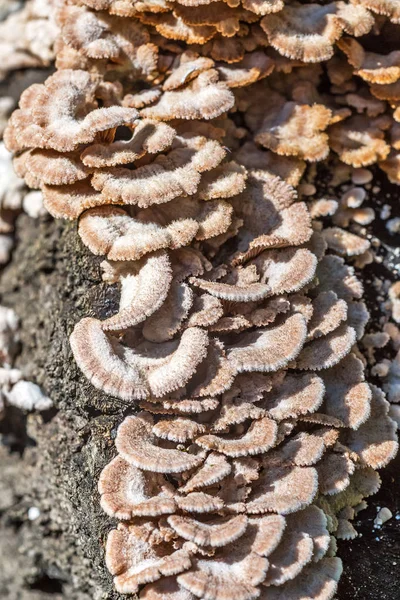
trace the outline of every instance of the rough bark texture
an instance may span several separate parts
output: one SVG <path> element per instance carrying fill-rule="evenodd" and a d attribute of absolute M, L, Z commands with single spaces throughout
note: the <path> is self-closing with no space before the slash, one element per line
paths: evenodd
<path fill-rule="evenodd" d="M 112 591 L 112 582 L 103 563 L 103 545 L 111 523 L 100 510 L 96 486 L 100 471 L 113 455 L 113 434 L 127 407 L 119 401 L 106 397 L 93 389 L 75 366 L 69 346 L 68 337 L 76 321 L 84 315 L 95 312 L 104 318 L 104 307 L 112 306 L 112 299 L 105 296 L 105 288 L 100 281 L 99 260 L 94 260 L 77 238 L 75 224 L 60 224 L 48 219 L 38 223 L 22 215 L 18 223 L 17 234 L 19 238 L 11 265 L 4 271 L 1 282 L 1 303 L 13 307 L 21 319 L 21 352 L 17 363 L 27 378 L 40 384 L 53 400 L 55 408 L 47 414 L 24 417 L 17 411 L 9 410 L 0 426 L 8 446 L 2 446 L 0 458 L 3 473 L 0 494 L 1 527 L 0 550 L 3 560 L 0 576 L 0 597 L 10 599 L 41 599 L 51 592 L 53 598 L 85 599 L 118 598 Z M 29 507 L 38 507 L 41 515 L 33 521 L 28 520 Z"/>
<path fill-rule="evenodd" d="M 55 408 L 46 414 L 23 416 L 18 410 L 9 410 L 0 425 L 5 445 L 0 446 L 0 553 L 3 557 L 0 575 L 0 597 L 9 600 L 94 600 L 123 598 L 113 591 L 112 581 L 104 565 L 104 542 L 113 522 L 102 513 L 98 503 L 97 482 L 100 471 L 115 453 L 113 441 L 117 425 L 131 409 L 122 402 L 96 392 L 75 366 L 68 343 L 68 337 L 75 323 L 84 315 L 95 314 L 103 319 L 114 311 L 116 290 L 101 284 L 99 262 L 82 245 L 76 233 L 76 224 L 64 224 L 45 219 L 39 223 L 21 215 L 17 225 L 18 243 L 11 263 L 3 273 L 0 283 L 0 303 L 14 308 L 21 319 L 21 353 L 17 362 L 26 377 L 38 383 L 53 400 Z M 345 558 L 345 572 L 339 588 L 337 600 L 397 600 L 400 580 L 399 569 L 392 564 L 400 557 L 398 521 L 393 520 L 377 542 L 371 523 L 376 513 L 376 506 L 389 506 L 393 512 L 399 509 L 399 490 L 396 484 L 382 490 L 371 502 L 369 512 L 359 514 L 363 538 L 340 544 L 340 554 Z M 398 458 L 384 477 L 386 484 L 392 480 L 400 463 Z M 41 510 L 38 518 L 29 520 L 31 506 Z M 377 551 L 381 557 L 377 566 Z"/>

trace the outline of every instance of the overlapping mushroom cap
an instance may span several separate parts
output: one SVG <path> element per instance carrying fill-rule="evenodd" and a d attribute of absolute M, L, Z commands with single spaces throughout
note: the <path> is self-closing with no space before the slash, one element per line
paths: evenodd
<path fill-rule="evenodd" d="M 115 458 L 103 469 L 99 484 L 102 508 L 122 522 L 109 533 L 105 557 L 119 593 L 138 593 L 140 598 L 175 600 L 252 598 L 331 600 L 342 569 L 330 536 L 353 535 L 349 519 L 362 499 L 377 490 L 379 482 L 374 470 L 387 464 L 397 450 L 395 431 L 383 394 L 366 382 L 359 346 L 368 317 L 361 284 L 347 260 L 366 256 L 370 243 L 347 229 L 349 221 L 365 224 L 372 215 L 362 207 L 362 192 L 352 188 L 339 200 L 309 199 L 299 184 L 307 165 L 334 156 L 353 169 L 378 162 L 398 182 L 400 72 L 396 50 L 383 58 L 370 50 L 366 38 L 379 33 L 385 15 L 395 23 L 399 19 L 393 1 L 356 0 L 315 4 L 270 0 L 242 1 L 85 0 L 62 6 L 58 18 L 61 27 L 56 74 L 24 93 L 5 135 L 18 172 L 32 187 L 42 189 L 47 209 L 56 217 L 77 219 L 80 239 L 94 254 L 103 256 L 103 279 L 120 290 L 119 307 L 107 320 L 88 316 L 77 324 L 70 338 L 75 360 L 93 386 L 123 400 L 132 410 L 117 430 Z M 315 219 L 333 215 L 331 226 L 325 227 Z"/>

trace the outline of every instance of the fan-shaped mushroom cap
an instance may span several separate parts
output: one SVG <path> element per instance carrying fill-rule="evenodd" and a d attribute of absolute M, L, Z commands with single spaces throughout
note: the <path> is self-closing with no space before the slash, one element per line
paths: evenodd
<path fill-rule="evenodd" d="M 276 587 L 269 587 L 263 591 L 259 597 L 260 600 L 301 600 L 331 600 L 336 592 L 338 582 L 342 572 L 342 564 L 340 558 L 325 558 L 317 563 L 312 563 L 308 566 L 293 580 L 288 582 L 282 586 Z"/>
<path fill-rule="evenodd" d="M 325 336 L 309 342 L 302 350 L 296 362 L 296 367 L 303 370 L 316 370 L 325 369 L 334 366 L 348 354 L 356 340 L 355 330 L 344 323 L 332 332 Z"/>
<path fill-rule="evenodd" d="M 228 349 L 228 358 L 238 373 L 245 371 L 264 371 L 262 372 L 274 371 L 284 367 L 299 354 L 304 342 L 306 334 L 306 324 L 303 316 L 299 314 L 294 314 L 288 318 L 280 325 L 268 329 L 258 330 L 241 334 L 239 343 Z"/>
<path fill-rule="evenodd" d="M 186 512 L 190 512 L 205 513 L 212 512 L 214 513 L 222 510 L 224 506 L 224 501 L 217 497 L 201 492 L 193 492 L 184 497 L 176 496 L 175 498 L 178 508 Z"/>
<path fill-rule="evenodd" d="M 337 439 L 339 434 L 334 429 L 330 430 L 323 429 L 311 434 L 304 432 L 299 433 L 290 439 L 281 450 L 281 454 L 283 462 L 300 466 L 309 466 L 313 465 L 319 461 L 324 453 L 327 445 L 333 445 Z"/>
<path fill-rule="evenodd" d="M 119 106 L 96 108 L 94 101 L 95 82 L 86 71 L 65 69 L 57 72 L 46 80 L 45 85 L 37 85 L 34 90 L 30 90 L 29 104 L 21 97 L 21 110 L 15 114 L 11 124 L 15 129 L 15 134 L 20 147 L 30 147 L 35 146 L 65 152 L 72 151 L 80 144 L 93 142 L 98 133 L 114 129 L 122 125 L 133 125 L 139 116 L 136 110 Z"/>
<path fill-rule="evenodd" d="M 118 529 L 112 530 L 108 536 L 106 550 L 106 558 L 107 566 L 111 573 L 115 575 L 114 582 L 116 589 L 121 593 L 136 593 L 141 585 L 158 580 L 162 577 L 166 577 L 180 573 L 191 567 L 190 555 L 183 549 L 163 556 L 157 547 L 156 529 L 154 525 L 145 521 L 143 525 L 119 525 Z"/>
<path fill-rule="evenodd" d="M 259 189 L 256 194 L 263 193 L 261 197 L 256 197 L 250 181 L 243 198 L 239 196 L 231 201 L 234 206 L 240 208 L 240 200 L 243 212 L 244 225 L 239 235 L 239 250 L 233 262 L 239 264 L 257 255 L 266 249 L 275 247 L 298 246 L 308 241 L 312 234 L 310 217 L 306 205 L 301 202 L 295 203 L 288 207 L 278 211 L 275 202 L 271 202 L 266 194 Z M 252 194 L 248 198 L 247 193 Z"/>
<path fill-rule="evenodd" d="M 369 385 L 364 381 L 363 364 L 354 354 L 350 354 L 332 368 L 328 369 L 321 374 L 326 387 L 324 402 L 322 412 L 338 418 L 343 422 L 344 426 L 356 429 L 370 417 L 370 409 L 371 391 Z"/>
<path fill-rule="evenodd" d="M 197 278 L 193 278 L 189 281 L 195 286 L 198 287 L 212 295 L 223 300 L 234 302 L 248 302 L 260 300 L 270 294 L 270 286 L 268 284 L 250 281 L 245 277 L 241 278 L 239 273 L 237 284 L 231 284 L 223 282 L 205 280 Z"/>
<path fill-rule="evenodd" d="M 159 100 L 150 107 L 147 107 L 142 110 L 142 115 L 147 118 L 167 121 L 174 119 L 213 119 L 232 108 L 234 102 L 234 98 L 232 93 L 224 83 L 218 81 L 218 73 L 212 69 L 202 73 L 193 81 L 183 88 L 164 92 Z"/>
<path fill-rule="evenodd" d="M 369 320 L 370 316 L 367 308 L 365 303 L 361 301 L 362 302 L 350 302 L 348 306 L 348 316 L 347 320 L 349 325 L 355 329 L 358 341 L 364 337 L 365 327 Z"/>
<path fill-rule="evenodd" d="M 61 36 L 64 42 L 88 58 L 98 59 L 109 58 L 117 61 L 123 57 L 131 57 L 135 48 L 149 41 L 149 34 L 143 26 L 136 21 L 129 21 L 102 13 L 89 11 L 82 7 L 77 6 L 63 5 L 58 12 L 58 19 L 62 26 Z"/>
<path fill-rule="evenodd" d="M 200 295 L 195 295 L 192 310 L 187 320 L 186 325 L 189 327 L 199 326 L 208 327 L 217 322 L 223 315 L 223 307 L 221 301 L 215 297 L 209 294 L 204 294 Z"/>
<path fill-rule="evenodd" d="M 206 426 L 196 423 L 193 419 L 177 417 L 178 418 L 166 418 L 157 422 L 154 426 L 152 431 L 157 437 L 175 442 L 184 443 L 193 439 L 200 434 L 204 433 Z"/>
<path fill-rule="evenodd" d="M 268 250 L 261 253 L 253 262 L 256 266 L 261 278 L 261 282 L 266 282 L 271 289 L 270 294 L 280 294 L 294 292 L 299 290 L 312 280 L 315 274 L 317 264 L 317 260 L 314 254 L 305 248 L 283 248 L 285 249 Z"/>
<path fill-rule="evenodd" d="M 367 240 L 338 227 L 329 227 L 323 230 L 322 234 L 329 248 L 340 254 L 350 256 L 354 256 L 362 254 L 370 248 L 370 242 Z"/>
<path fill-rule="evenodd" d="M 190 517 L 175 515 L 171 515 L 167 520 L 170 526 L 183 538 L 200 546 L 204 546 L 219 547 L 224 546 L 234 541 L 243 535 L 247 527 L 247 516 L 241 515 L 228 519 L 216 521 L 215 523 L 203 523 Z"/>
<path fill-rule="evenodd" d="M 202 436 L 196 439 L 197 444 L 207 449 L 211 449 L 231 457 L 235 457 L 253 455 L 263 453 L 272 447 L 276 443 L 277 430 L 277 426 L 275 422 L 267 417 L 253 422 L 250 426 L 246 434 L 239 438 L 224 438 L 214 435 L 208 435 Z"/>
<path fill-rule="evenodd" d="M 319 294 L 313 302 L 313 314 L 308 325 L 309 333 L 308 335 L 310 339 L 317 338 L 326 335 L 339 327 L 342 321 L 346 321 L 348 305 L 344 300 L 338 298 L 336 293 L 332 291 L 326 291 Z"/>
<path fill-rule="evenodd" d="M 140 402 L 140 407 L 145 410 L 153 414 L 171 414 L 175 415 L 196 414 L 214 410 L 219 406 L 219 400 L 212 398 L 207 398 L 203 400 L 196 399 L 178 400 L 160 400 L 157 404 L 145 401 Z"/>
<path fill-rule="evenodd" d="M 278 12 L 283 9 L 284 5 L 283 0 L 243 0 L 242 4 L 244 8 L 253 12 L 259 15 L 264 15 L 272 13 Z"/>
<path fill-rule="evenodd" d="M 290 101 L 276 105 L 268 112 L 256 134 L 255 141 L 277 153 L 284 156 L 295 156 L 303 160 L 316 161 L 326 158 L 329 152 L 328 135 L 323 133 L 331 121 L 332 113 L 328 108 L 320 104 L 308 105 Z"/>
<path fill-rule="evenodd" d="M 381 161 L 379 164 L 380 168 L 386 173 L 390 182 L 396 184 L 400 183 L 400 152 L 391 151 L 386 160 Z"/>
<path fill-rule="evenodd" d="M 372 391 L 371 406 L 371 414 L 369 419 L 365 422 L 355 431 L 348 431 L 344 436 L 345 442 L 348 447 L 359 455 L 363 463 L 376 469 L 386 466 L 391 459 L 397 454 L 398 446 L 395 423 L 388 415 L 389 405 L 385 398 L 383 393 L 375 386 L 371 386 Z"/>
<path fill-rule="evenodd" d="M 294 579 L 312 559 L 315 551 L 317 550 L 320 559 L 326 551 L 330 541 L 330 537 L 326 527 L 327 521 L 323 511 L 315 506 L 310 506 L 301 511 L 290 515 L 286 518 L 287 526 L 284 532 L 282 540 L 278 547 L 269 557 L 270 566 L 263 586 L 279 586 L 290 580 Z"/>
<path fill-rule="evenodd" d="M 105 167 L 113 167 L 118 165 L 131 163 L 139 159 L 147 153 L 154 154 L 164 151 L 171 146 L 175 136 L 175 130 L 167 124 L 146 119 L 142 119 L 133 130 L 131 139 L 115 141 L 109 144 L 99 143 L 88 146 L 81 154 L 81 160 L 85 166 L 94 168 Z"/>
<path fill-rule="evenodd" d="M 193 293 L 187 284 L 173 282 L 165 301 L 160 308 L 149 317 L 144 324 L 142 332 L 143 336 L 148 340 L 154 342 L 162 342 L 171 339 L 180 328 L 183 321 L 186 318 L 193 303 Z"/>
<path fill-rule="evenodd" d="M 255 15 L 239 6 L 235 1 L 236 6 L 229 6 L 229 3 L 221 2 L 213 2 L 212 11 L 205 12 L 202 6 L 193 6 L 184 5 L 180 3 L 175 6 L 174 13 L 181 17 L 184 22 L 193 25 L 214 25 L 217 31 L 224 37 L 232 37 L 240 31 L 240 21 L 250 22 L 254 22 L 258 20 Z"/>
<path fill-rule="evenodd" d="M 177 473 L 189 470 L 199 465 L 203 461 L 202 457 L 191 454 L 175 449 L 168 449 L 157 446 L 153 443 L 153 437 L 152 432 L 153 424 L 153 420 L 150 414 L 143 412 L 133 417 L 127 417 L 119 427 L 116 440 L 116 446 L 118 451 L 125 460 L 140 469 L 157 473 Z"/>
<path fill-rule="evenodd" d="M 164 82 L 162 87 L 164 91 L 174 90 L 181 87 L 198 76 L 202 72 L 210 69 L 214 66 L 214 62 L 211 59 L 199 56 L 195 57 L 191 57 L 189 52 L 186 57 L 184 52 L 180 57 L 180 64 Z"/>
<path fill-rule="evenodd" d="M 329 128 L 329 142 L 330 146 L 339 156 L 341 161 L 354 167 L 361 167 L 370 165 L 378 161 L 386 159 L 390 151 L 390 146 L 384 141 L 384 129 L 376 119 L 371 119 L 363 115 L 357 115 L 333 125 Z"/>
<path fill-rule="evenodd" d="M 301 376 L 287 375 L 281 385 L 267 394 L 264 405 L 273 418 L 280 421 L 289 418 L 294 418 L 301 414 L 306 414 L 314 411 L 320 407 L 324 396 L 325 388 L 322 379 L 316 375 L 307 373 Z"/>
<path fill-rule="evenodd" d="M 221 80 L 225 82 L 231 88 L 241 87 L 249 85 L 271 74 L 274 68 L 274 62 L 265 52 L 257 51 L 245 55 L 242 60 L 231 65 L 221 64 L 216 66 Z"/>
<path fill-rule="evenodd" d="M 150 473 L 139 469 L 118 456 L 111 461 L 102 471 L 99 481 L 99 491 L 101 495 L 101 506 L 108 515 L 123 519 L 131 519 L 133 515 L 150 517 L 173 513 L 177 507 L 173 497 L 173 488 L 164 478 L 161 474 Z"/>
<path fill-rule="evenodd" d="M 196 196 L 199 199 L 207 201 L 216 198 L 229 198 L 238 194 L 244 190 L 247 177 L 245 168 L 233 161 L 229 162 L 224 162 L 214 169 L 203 174 Z"/>
<path fill-rule="evenodd" d="M 226 432 L 231 425 L 235 425 L 243 423 L 249 419 L 260 419 L 266 415 L 266 411 L 262 408 L 256 406 L 250 402 L 245 402 L 240 399 L 231 400 L 233 399 L 229 398 L 223 398 L 218 416 L 214 421 L 212 425 L 212 431 L 215 433 L 222 432 Z"/>
<path fill-rule="evenodd" d="M 227 358 L 223 343 L 212 337 L 209 344 L 206 358 L 198 368 L 196 375 L 190 383 L 192 397 L 217 396 L 230 388 L 236 373 L 234 366 Z"/>
<path fill-rule="evenodd" d="M 190 492 L 196 489 L 212 486 L 222 480 L 231 473 L 231 465 L 223 454 L 213 453 L 209 454 L 204 462 L 198 470 L 191 477 L 180 490 L 182 492 Z"/>
<path fill-rule="evenodd" d="M 167 297 L 172 279 L 172 274 L 170 262 L 168 256 L 165 252 L 158 252 L 135 264 L 131 274 L 127 275 L 121 279 L 122 286 L 120 304 L 118 313 L 102 322 L 102 330 L 122 330 L 141 322 L 154 313 L 157 312 Z"/>
<path fill-rule="evenodd" d="M 349 62 L 355 69 L 354 73 L 366 81 L 372 83 L 384 84 L 393 83 L 400 79 L 400 51 L 393 51 L 386 55 L 379 54 L 365 51 L 361 44 L 350 37 L 344 37 L 337 42 L 339 47 L 346 55 Z"/>
<path fill-rule="evenodd" d="M 208 341 L 207 333 L 197 328 L 190 328 L 183 332 L 180 340 L 155 345 L 148 342 L 138 345 L 134 350 L 120 344 L 117 339 L 103 332 L 101 322 L 92 318 L 84 318 L 77 324 L 70 338 L 71 347 L 76 361 L 81 369 L 94 386 L 112 395 L 128 400 L 147 398 L 151 394 L 157 397 L 165 395 L 186 384 L 194 374 L 197 367 L 206 356 Z"/>
<path fill-rule="evenodd" d="M 179 196 L 191 195 L 196 192 L 201 178 L 200 174 L 217 166 L 225 156 L 226 152 L 218 142 L 194 135 L 183 140 L 181 147 L 174 148 L 166 155 L 160 155 L 150 164 L 139 167 L 133 171 L 122 167 L 109 168 L 95 174 L 92 181 L 93 187 L 102 192 L 104 197 L 126 204 L 134 204 L 142 208 L 157 204 L 168 202 Z"/>
<path fill-rule="evenodd" d="M 178 221 L 172 221 L 169 225 L 163 226 L 153 222 L 147 223 L 129 216 L 126 211 L 118 207 L 108 206 L 102 206 L 98 208 L 89 209 L 81 217 L 79 223 L 79 234 L 83 242 L 96 255 L 106 255 L 111 260 L 138 260 L 146 254 L 164 248 L 177 248 L 188 244 L 195 236 L 199 229 L 199 225 L 197 221 L 191 218 Z"/>
<path fill-rule="evenodd" d="M 373 25 L 374 20 L 368 11 L 362 7 L 338 1 L 321 6 L 317 4 L 285 6 L 283 10 L 275 14 L 268 15 L 261 21 L 261 25 L 267 34 L 270 44 L 283 55 L 295 60 L 301 60 L 305 62 L 319 62 L 327 60 L 334 54 L 333 43 L 340 38 L 344 29 L 347 33 L 357 36 L 367 34 Z"/>
<path fill-rule="evenodd" d="M 396 0 L 357 0 L 357 2 L 366 8 L 371 10 L 379 15 L 384 15 L 390 18 L 393 23 L 400 24 L 400 8 Z"/>
<path fill-rule="evenodd" d="M 248 141 L 235 153 L 236 160 L 241 164 L 250 169 L 262 170 L 266 171 L 271 175 L 277 176 L 282 179 L 288 184 L 292 186 L 298 186 L 306 166 L 306 162 L 293 157 L 278 156 L 272 152 L 260 149 L 254 142 Z"/>
<path fill-rule="evenodd" d="M 266 467 L 260 476 L 253 489 L 252 494 L 246 506 L 247 513 L 252 514 L 261 514 L 267 512 L 276 512 L 284 515 L 300 510 L 308 505 L 313 501 L 318 489 L 318 478 L 317 473 L 314 467 L 281 466 L 273 463 L 269 464 L 266 460 Z"/>
<path fill-rule="evenodd" d="M 167 577 L 145 586 L 140 594 L 140 598 L 144 600 L 195 600 L 195 596 L 178 584 L 175 577 Z"/>
<path fill-rule="evenodd" d="M 224 553 L 218 560 L 204 559 L 195 561 L 192 569 L 178 577 L 178 581 L 184 588 L 189 590 L 197 597 L 209 600 L 224 600 L 233 596 L 238 600 L 250 600 L 258 598 L 259 592 L 256 587 L 264 578 L 268 567 L 268 560 L 251 551 L 248 544 L 244 545 L 240 542 L 224 547 Z"/>
<path fill-rule="evenodd" d="M 145 17 L 141 17 L 146 24 L 153 25 L 158 33 L 162 36 L 167 39 L 184 41 L 189 44 L 204 44 L 216 34 L 216 29 L 212 26 L 202 25 L 198 26 L 194 25 L 187 25 L 181 18 L 176 16 L 172 13 L 154 14 L 147 13 Z"/>
<path fill-rule="evenodd" d="M 30 177 L 35 177 L 40 184 L 55 185 L 60 185 L 73 184 L 79 181 L 86 179 L 92 171 L 82 163 L 77 152 L 71 153 L 61 153 L 50 150 L 42 150 L 38 149 L 33 151 L 28 152 L 25 165 Z"/>
<path fill-rule="evenodd" d="M 352 460 L 347 455 L 331 452 L 333 453 L 327 453 L 316 466 L 318 474 L 319 488 L 320 493 L 326 495 L 336 494 L 346 489 L 350 483 L 350 475 L 354 472 L 355 466 Z"/>
<path fill-rule="evenodd" d="M 42 185 L 44 206 L 54 218 L 72 219 L 76 219 L 87 209 L 104 204 L 104 199 L 101 194 L 92 188 L 88 180 L 84 180 L 71 185 L 50 186 Z"/>
<path fill-rule="evenodd" d="M 346 265 L 343 259 L 337 256 L 331 255 L 327 255 L 322 258 L 317 267 L 317 275 L 319 283 L 319 289 L 321 292 L 326 291 L 332 291 L 336 293 L 339 298 L 349 301 L 354 298 L 361 299 L 363 292 L 363 288 L 361 283 L 354 274 L 354 269 Z"/>

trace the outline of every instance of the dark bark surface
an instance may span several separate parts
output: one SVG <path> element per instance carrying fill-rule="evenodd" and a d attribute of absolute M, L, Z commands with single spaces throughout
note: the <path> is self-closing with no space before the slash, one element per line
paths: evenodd
<path fill-rule="evenodd" d="M 8 409 L 0 427 L 3 443 L 0 447 L 0 554 L 3 560 L 0 575 L 0 598 L 10 600 L 116 600 L 123 597 L 113 591 L 112 581 L 104 565 L 104 546 L 107 533 L 114 523 L 100 510 L 97 486 L 100 471 L 115 453 L 113 438 L 118 424 L 131 409 L 124 403 L 95 391 L 76 367 L 69 348 L 68 337 L 75 323 L 84 315 L 95 315 L 103 318 L 115 310 L 116 290 L 101 284 L 99 262 L 81 244 L 76 233 L 76 224 L 62 224 L 44 218 L 40 223 L 21 215 L 17 225 L 18 244 L 11 263 L 3 272 L 0 282 L 0 303 L 14 308 L 21 319 L 21 352 L 16 363 L 27 378 L 38 383 L 54 402 L 54 409 L 42 414 L 23 415 L 20 411 Z M 394 518 L 378 533 L 371 528 L 377 506 L 388 506 L 394 514 L 400 511 L 398 476 L 400 461 L 396 460 L 383 475 L 384 485 L 380 493 L 369 502 L 369 510 L 360 513 L 356 528 L 364 534 L 354 541 L 339 543 L 339 555 L 345 559 L 345 571 L 336 600 L 399 600 L 400 594 L 400 522 Z M 31 507 L 39 508 L 40 516 L 33 520 L 29 519 Z"/>

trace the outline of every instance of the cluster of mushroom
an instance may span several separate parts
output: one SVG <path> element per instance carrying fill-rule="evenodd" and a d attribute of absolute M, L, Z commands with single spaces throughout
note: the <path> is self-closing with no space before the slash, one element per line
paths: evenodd
<path fill-rule="evenodd" d="M 45 82 L 25 91 L 4 135 L 18 174 L 32 187 L 43 191 L 45 205 L 53 216 L 77 220 L 80 239 L 95 254 L 105 256 L 102 279 L 121 288 L 118 312 L 105 320 L 86 317 L 75 326 L 70 342 L 78 365 L 95 387 L 142 410 L 119 425 L 116 443 L 118 455 L 103 471 L 99 486 L 104 510 L 122 522 L 107 538 L 106 560 L 118 590 L 147 600 L 295 599 L 329 600 L 334 595 L 341 570 L 333 537 L 352 538 L 356 533 L 350 521 L 381 482 L 375 470 L 387 464 L 397 450 L 395 428 L 382 392 L 364 381 L 364 360 L 357 346 L 368 318 L 361 283 L 341 255 L 364 256 L 370 243 L 345 231 L 345 213 L 356 208 L 357 199 L 343 199 L 337 227 L 325 228 L 313 219 L 330 214 L 338 204 L 322 200 L 306 205 L 296 192 L 307 163 L 326 159 L 331 147 L 346 164 L 368 164 L 382 158 L 385 131 L 391 118 L 363 93 L 341 93 L 342 56 L 333 53 L 345 34 L 359 37 L 387 22 L 374 11 L 397 19 L 394 0 L 339 2 L 321 5 L 267 0 L 208 4 L 187 2 L 104 0 L 66 4 L 59 10 L 58 71 Z M 321 93 L 321 82 L 326 74 L 337 91 Z M 325 61 L 324 67 L 307 63 Z"/>

